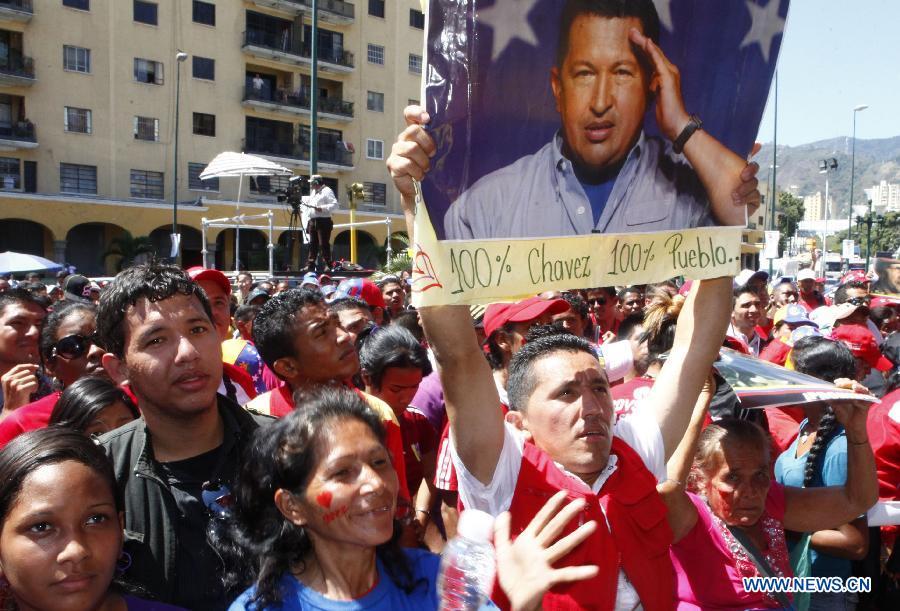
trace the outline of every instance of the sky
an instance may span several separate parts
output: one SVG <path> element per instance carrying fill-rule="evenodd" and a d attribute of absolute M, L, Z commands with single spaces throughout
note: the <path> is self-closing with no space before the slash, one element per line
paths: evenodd
<path fill-rule="evenodd" d="M 854 107 L 866 103 L 870 108 L 857 113 L 856 136 L 862 140 L 900 136 L 900 0 L 792 0 L 778 63 L 778 144 L 793 146 L 852 134 Z M 773 85 L 757 139 L 768 144 L 773 140 Z"/>

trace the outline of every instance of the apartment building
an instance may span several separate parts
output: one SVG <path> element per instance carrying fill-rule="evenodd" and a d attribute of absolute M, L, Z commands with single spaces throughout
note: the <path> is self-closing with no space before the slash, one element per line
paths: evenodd
<path fill-rule="evenodd" d="M 161 255 L 168 255 L 177 177 L 178 222 L 185 265 L 201 262 L 201 220 L 235 216 L 239 179 L 199 180 L 200 171 L 221 151 L 242 151 L 263 156 L 307 177 L 310 172 L 311 0 L 41 0 L 0 0 L 0 249 L 30 252 L 69 263 L 88 274 L 112 273 L 116 259 L 101 259 L 106 248 L 126 232 L 151 238 Z M 397 196 L 383 163 L 395 135 L 403 128 L 402 107 L 420 98 L 425 18 L 418 0 L 348 2 L 343 0 L 318 0 L 318 168 L 342 203 L 334 222 L 348 222 L 348 186 L 359 181 L 366 187 L 356 220 L 381 222 L 358 230 L 361 259 L 371 264 L 389 236 L 405 230 Z M 240 212 L 251 216 L 273 210 L 277 226 L 290 225 L 289 209 L 277 202 L 276 193 L 288 179 L 261 177 L 241 182 Z M 234 229 L 209 228 L 205 245 L 211 261 L 224 270 L 234 268 Z M 250 228 L 240 231 L 240 261 L 254 269 L 266 268 L 268 232 Z M 301 265 L 303 254 L 293 231 L 276 230 L 273 235 L 277 268 Z M 348 256 L 348 230 L 335 229 L 336 254 Z"/>

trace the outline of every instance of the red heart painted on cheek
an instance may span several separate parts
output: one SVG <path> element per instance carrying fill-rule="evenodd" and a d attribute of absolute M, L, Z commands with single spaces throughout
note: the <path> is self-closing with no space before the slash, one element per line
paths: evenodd
<path fill-rule="evenodd" d="M 317 495 L 316 500 L 318 504 L 324 508 L 328 509 L 331 507 L 332 499 L 332 493 L 328 491 L 324 491 Z"/>

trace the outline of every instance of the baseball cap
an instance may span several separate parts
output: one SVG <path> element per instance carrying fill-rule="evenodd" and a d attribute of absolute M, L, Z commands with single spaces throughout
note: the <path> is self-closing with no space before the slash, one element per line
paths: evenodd
<path fill-rule="evenodd" d="M 84 303 L 90 302 L 90 280 L 82 275 L 75 274 L 67 277 L 64 282 L 63 287 L 65 299 Z"/>
<path fill-rule="evenodd" d="M 270 296 L 268 292 L 264 289 L 256 288 L 248 294 L 247 298 L 244 303 L 247 304 L 252 304 L 253 300 L 263 296 L 265 299 L 264 303 L 269 300 Z"/>
<path fill-rule="evenodd" d="M 631 342 L 627 340 L 621 340 L 600 345 L 599 349 L 603 360 L 603 364 L 609 381 L 612 382 L 622 379 L 630 371 L 633 366 L 633 355 Z"/>
<path fill-rule="evenodd" d="M 328 301 L 331 301 L 333 296 L 337 289 L 338 288 L 331 284 L 325 284 L 320 289 L 327 302 Z"/>
<path fill-rule="evenodd" d="M 512 303 L 496 303 L 488 305 L 484 313 L 484 332 L 489 337 L 495 331 L 499 329 L 508 322 L 525 322 L 533 320 L 546 313 L 557 314 L 567 311 L 570 306 L 565 300 L 561 299 L 546 300 L 537 296 Z"/>
<path fill-rule="evenodd" d="M 814 271 L 808 268 L 799 271 L 796 277 L 797 281 L 810 280 L 816 280 L 817 277 Z"/>
<path fill-rule="evenodd" d="M 862 270 L 851 270 L 842 276 L 839 284 L 842 284 L 853 281 L 862 282 L 869 282 L 869 280 L 866 276 L 866 273 Z"/>
<path fill-rule="evenodd" d="M 808 325 L 803 325 L 793 330 L 790 336 L 788 343 L 792 346 L 805 337 L 816 336 L 822 336 L 821 332 L 816 327 Z"/>
<path fill-rule="evenodd" d="M 873 296 L 869 306 L 872 308 L 887 306 L 894 307 L 900 307 L 900 298 L 880 295 L 878 296 Z"/>
<path fill-rule="evenodd" d="M 301 286 L 309 284 L 318 287 L 320 286 L 318 278 L 314 272 L 307 272 L 303 277 L 301 282 Z"/>
<path fill-rule="evenodd" d="M 314 183 L 319 183 L 323 182 L 323 180 L 322 176 L 317 174 L 310 175 L 309 182 Z"/>
<path fill-rule="evenodd" d="M 888 371 L 894 368 L 893 363 L 882 355 L 871 331 L 862 325 L 851 324 L 839 326 L 831 331 L 831 339 L 844 343 L 856 357 L 861 358 L 872 367 L 880 371 Z"/>
<path fill-rule="evenodd" d="M 381 290 L 370 279 L 356 278 L 349 278 L 344 280 L 338 285 L 337 290 L 334 295 L 335 299 L 345 297 L 357 297 L 362 299 L 371 307 L 376 307 L 385 308 L 386 306 Z"/>
<path fill-rule="evenodd" d="M 894 333 L 883 342 L 881 348 L 882 355 L 889 360 L 896 366 L 900 366 L 900 334 Z"/>
<path fill-rule="evenodd" d="M 737 276 L 734 277 L 733 282 L 733 286 L 736 288 L 742 287 L 752 280 L 758 278 L 768 282 L 769 274 L 764 271 L 755 271 L 748 269 L 742 269 Z"/>
<path fill-rule="evenodd" d="M 220 287 L 227 296 L 231 293 L 231 285 L 227 277 L 219 270 L 204 268 L 200 266 L 195 266 L 186 270 L 189 277 L 196 282 L 205 281 L 211 281 Z"/>
<path fill-rule="evenodd" d="M 818 325 L 810 319 L 805 308 L 801 305 L 796 303 L 783 306 L 777 310 L 773 317 L 774 326 L 778 326 L 782 322 L 795 325 L 812 325 L 817 327 Z"/>

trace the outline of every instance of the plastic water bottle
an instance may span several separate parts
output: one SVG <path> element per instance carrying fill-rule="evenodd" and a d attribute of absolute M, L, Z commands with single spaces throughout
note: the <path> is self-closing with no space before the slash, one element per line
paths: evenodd
<path fill-rule="evenodd" d="M 494 581 L 496 568 L 493 544 L 493 517 L 485 512 L 471 509 L 462 512 L 459 518 L 456 537 L 449 542 L 443 551 L 438 586 L 438 592 L 441 599 L 440 611 L 476 611 L 481 608 L 490 594 Z"/>

